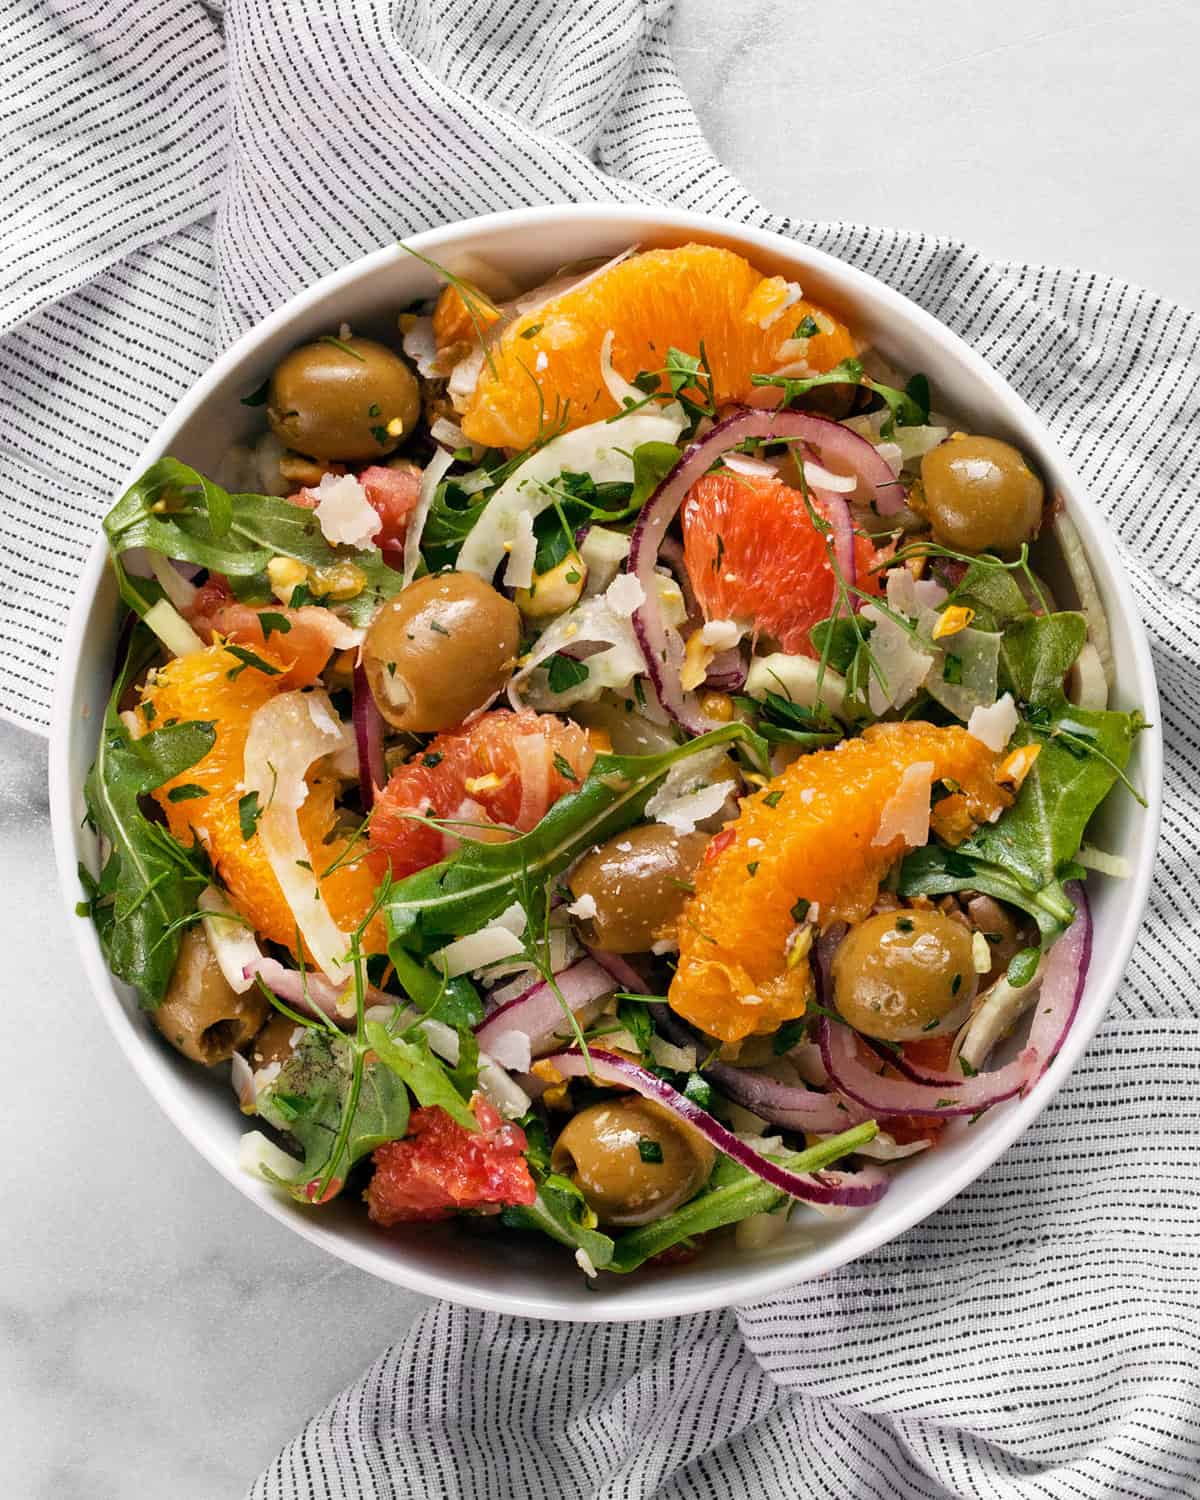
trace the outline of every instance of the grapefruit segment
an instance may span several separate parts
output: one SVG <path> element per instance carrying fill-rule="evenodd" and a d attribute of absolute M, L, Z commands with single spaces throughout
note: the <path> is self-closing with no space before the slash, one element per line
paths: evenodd
<path fill-rule="evenodd" d="M 837 590 L 825 540 L 813 524 L 802 494 L 775 478 L 743 475 L 725 469 L 703 476 L 690 490 L 682 509 L 685 567 L 705 619 L 734 619 L 754 633 L 771 637 L 785 653 L 814 655 L 808 636 L 812 626 L 832 614 Z M 877 576 L 868 571 L 876 553 L 867 537 L 854 537 L 858 586 L 871 594 L 879 591 Z"/>
<path fill-rule="evenodd" d="M 820 925 L 863 919 L 873 905 L 881 878 L 906 848 L 903 837 L 876 844 L 881 817 L 910 766 L 930 762 L 934 779 L 952 778 L 960 785 L 976 820 L 998 813 L 1008 800 L 994 779 L 999 757 L 960 727 L 941 728 L 917 721 L 872 725 L 857 739 L 800 757 L 761 791 L 743 801 L 738 818 L 724 832 L 733 832 L 714 857 L 702 862 L 694 878 L 695 892 L 686 905 L 679 924 L 679 963 L 667 998 L 678 1014 L 726 1043 L 769 1031 L 803 1013 L 812 990 L 808 962 L 788 967 L 788 952 L 798 925 L 797 902 L 818 903 Z"/>
<path fill-rule="evenodd" d="M 511 322 L 490 347 L 491 360 L 482 367 L 460 424 L 470 439 L 486 446 L 524 448 L 536 439 L 542 413 L 565 418 L 570 429 L 613 415 L 618 407 L 600 379 L 601 344 L 608 330 L 614 331 L 613 365 L 628 380 L 640 372 L 662 370 L 670 347 L 698 356 L 702 342 L 713 374 L 715 400 L 719 403 L 745 398 L 752 390 L 751 373 L 776 371 L 800 357 L 813 373 L 824 372 L 857 351 L 848 329 L 777 277 L 767 278 L 734 251 L 689 243 L 676 249 L 647 251 L 623 261 Z M 791 338 L 809 316 L 818 330 L 804 341 Z"/>
<path fill-rule="evenodd" d="M 496 710 L 483 715 L 470 726 L 440 734 L 412 759 L 396 769 L 376 801 L 369 832 L 373 861 L 380 872 L 390 865 L 393 878 L 400 878 L 444 859 L 459 842 L 452 830 L 443 831 L 415 820 L 410 814 L 503 825 L 526 832 L 538 822 L 550 805 L 582 782 L 595 756 L 586 730 L 548 714 Z M 463 835 L 480 838 L 479 828 L 463 826 Z"/>

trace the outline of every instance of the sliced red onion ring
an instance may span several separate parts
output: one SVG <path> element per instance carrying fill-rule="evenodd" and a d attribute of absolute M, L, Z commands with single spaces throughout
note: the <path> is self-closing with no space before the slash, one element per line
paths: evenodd
<path fill-rule="evenodd" d="M 568 1024 L 558 995 L 548 982 L 542 980 L 533 984 L 521 994 L 496 1009 L 475 1030 L 481 1049 L 492 1052 L 499 1038 L 512 1031 L 519 1031 L 529 1036 L 532 1053 L 561 1045 L 562 1029 Z M 593 1000 L 611 992 L 615 988 L 612 974 L 591 959 L 583 959 L 555 976 L 556 987 L 573 1014 Z"/>
<path fill-rule="evenodd" d="M 352 981 L 343 986 L 335 985 L 323 975 L 311 969 L 303 972 L 286 968 L 275 959 L 265 957 L 244 967 L 243 974 L 246 979 L 260 979 L 280 999 L 296 1010 L 316 1016 L 324 1015 L 339 1025 L 350 1026 L 354 1020 L 353 1010 L 348 1016 L 339 1009 L 339 1004 L 353 997 L 354 991 Z M 365 1005 L 396 1005 L 396 997 L 368 985 L 366 989 Z"/>
<path fill-rule="evenodd" d="M 1072 881 L 1066 888 L 1077 909 L 1076 919 L 1046 957 L 1041 989 L 1027 1043 L 1017 1058 L 1000 1068 L 966 1078 L 959 1073 L 936 1074 L 917 1069 L 898 1056 L 887 1060 L 903 1077 L 881 1077 L 859 1058 L 856 1035 L 849 1027 L 822 1016 L 819 1032 L 822 1058 L 831 1079 L 843 1093 L 878 1114 L 912 1114 L 940 1118 L 972 1114 L 1032 1088 L 1056 1056 L 1074 1022 L 1090 962 L 1092 939 L 1090 908 L 1082 885 Z"/>
<path fill-rule="evenodd" d="M 387 782 L 383 748 L 384 722 L 371 691 L 362 661 L 355 664 L 353 681 L 352 717 L 357 751 L 360 791 L 364 811 L 370 811 L 374 803 L 375 795 Z"/>
<path fill-rule="evenodd" d="M 834 554 L 844 581 L 853 588 L 857 585 L 854 532 L 850 512 L 844 496 L 830 490 L 814 489 L 813 493 L 831 526 Z"/>
<path fill-rule="evenodd" d="M 904 504 L 904 491 L 886 462 L 864 438 L 838 423 L 811 413 L 741 407 L 690 445 L 641 511 L 633 534 L 628 567 L 642 584 L 645 598 L 633 615 L 633 625 L 659 699 L 672 718 L 694 734 L 717 727 L 700 709 L 695 695 L 684 691 L 680 682 L 684 645 L 678 632 L 665 624 L 653 580 L 654 572 L 668 529 L 691 488 L 723 453 L 749 438 L 768 439 L 798 438 L 858 477 L 861 496 L 883 514 L 893 513 Z M 835 548 L 839 545 L 835 525 Z"/>
<path fill-rule="evenodd" d="M 618 984 L 629 993 L 639 994 L 643 992 L 645 981 L 635 968 L 621 956 L 585 943 L 588 953 L 593 960 L 607 971 Z"/>
<path fill-rule="evenodd" d="M 716 1062 L 704 1068 L 703 1075 L 733 1101 L 766 1121 L 792 1130 L 824 1134 L 835 1133 L 871 1118 L 871 1114 L 855 1102 L 837 1096 L 785 1084 L 761 1074 Z M 656 1018 L 657 1027 L 677 1045 L 696 1046 L 697 1036 L 674 1013 L 666 1010 Z"/>
<path fill-rule="evenodd" d="M 883 1171 L 870 1167 L 858 1173 L 835 1173 L 799 1174 L 766 1159 L 692 1101 L 686 1098 L 657 1076 L 622 1055 L 590 1047 L 588 1058 L 576 1050 L 554 1053 L 546 1061 L 564 1077 L 596 1076 L 627 1088 L 666 1107 L 705 1136 L 713 1146 L 777 1190 L 802 1201 L 846 1207 L 863 1207 L 880 1200 L 890 1181 Z"/>
<path fill-rule="evenodd" d="M 705 688 L 725 692 L 738 692 L 744 686 L 748 673 L 748 664 L 745 656 L 740 648 L 734 647 L 717 654 L 710 664 L 705 680 Z"/>

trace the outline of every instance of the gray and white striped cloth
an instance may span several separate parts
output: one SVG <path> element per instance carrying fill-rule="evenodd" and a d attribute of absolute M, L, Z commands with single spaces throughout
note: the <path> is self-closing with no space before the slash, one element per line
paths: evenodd
<path fill-rule="evenodd" d="M 1169 759 L 1163 847 L 1149 918 L 1111 1015 L 1082 1064 L 1036 1125 L 980 1182 L 893 1245 L 820 1281 L 738 1310 L 645 1326 L 551 1326 L 437 1306 L 289 1446 L 252 1490 L 257 1500 L 408 1496 L 783 1497 L 1126 1497 L 1200 1496 L 1200 1087 L 1200 1033 L 1194 1000 L 1200 941 L 1195 872 L 1200 861 L 1200 551 L 1193 507 L 1200 448 L 1200 318 L 1134 287 L 1085 273 L 990 263 L 961 245 L 863 226 L 778 220 L 746 195 L 710 154 L 676 78 L 667 42 L 668 0 L 336 0 L 318 7 L 262 0 L 116 2 L 10 0 L 0 13 L 7 65 L 0 83 L 8 204 L 0 237 L 0 702 L 5 715 L 44 732 L 54 665 L 74 581 L 111 492 L 153 428 L 220 348 L 309 281 L 396 236 L 491 209 L 558 200 L 665 201 L 794 234 L 877 275 L 933 311 L 997 365 L 1047 421 L 1116 529 L 1153 638 Z"/>

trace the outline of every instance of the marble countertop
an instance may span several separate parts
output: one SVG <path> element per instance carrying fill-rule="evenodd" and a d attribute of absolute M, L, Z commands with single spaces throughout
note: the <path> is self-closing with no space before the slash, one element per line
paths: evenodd
<path fill-rule="evenodd" d="M 0 1464 L 13 1497 L 205 1500 L 238 1495 L 286 1439 L 416 1316 L 425 1302 L 326 1258 L 243 1201 L 169 1126 L 131 1072 L 89 999 L 53 877 L 42 742 L 0 724 L 0 947 L 8 960 L 7 1003 L 39 1018 L 35 1032 L 7 1028 L 3 1125 L 7 1178 L 0 1232 Z M 969 240 L 993 255 L 1033 262 L 1086 264 L 1200 306 L 1200 210 L 1192 180 L 1200 136 L 1190 77 L 1176 62 L 1200 49 L 1200 11 L 1185 4 L 1071 0 L 983 8 L 933 0 L 916 7 L 819 5 L 814 0 L 677 0 L 676 49 L 683 78 L 717 152 L 769 206 L 798 215 L 903 225 Z"/>

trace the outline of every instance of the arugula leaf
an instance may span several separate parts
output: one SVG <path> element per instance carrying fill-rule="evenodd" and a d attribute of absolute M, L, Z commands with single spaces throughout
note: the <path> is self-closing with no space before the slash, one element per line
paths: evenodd
<path fill-rule="evenodd" d="M 965 845 L 953 850 L 933 844 L 912 851 L 900 865 L 898 892 L 903 897 L 926 896 L 934 897 L 966 890 L 977 891 L 1016 906 L 1025 911 L 1036 921 L 1044 944 L 1048 946 L 1071 924 L 1075 909 L 1058 879 L 1053 878 L 1038 888 L 1030 889 L 1000 866 L 963 851 Z"/>
<path fill-rule="evenodd" d="M 740 706 L 746 705 L 758 715 L 758 732 L 767 742 L 791 744 L 805 751 L 837 744 L 844 736 L 844 731 L 825 713 L 797 705 L 781 694 L 768 690 L 763 700 L 738 698 L 734 701 Z"/>
<path fill-rule="evenodd" d="M 845 677 L 859 649 L 859 637 L 853 622 L 844 616 L 817 621 L 811 628 L 810 635 L 812 643 L 818 654 L 824 654 L 827 666 Z M 863 619 L 859 624 L 859 629 L 868 638 L 873 627 L 872 622 Z M 825 642 L 829 638 L 829 650 L 825 653 Z"/>
<path fill-rule="evenodd" d="M 1028 601 L 1010 570 L 985 561 L 976 561 L 970 564 L 959 583 L 950 594 L 946 604 L 970 607 L 975 611 L 976 623 L 980 629 L 996 630 L 1032 616 Z"/>
<path fill-rule="evenodd" d="M 1016 801 L 994 824 L 985 824 L 958 849 L 960 854 L 973 855 L 1002 867 L 1031 891 L 1038 891 L 1058 879 L 1064 866 L 1075 858 L 1089 820 L 1128 763 L 1134 738 L 1142 726 L 1140 715 L 1113 711 L 1085 710 L 1070 705 L 1060 693 L 1057 706 L 1038 706 L 1013 735 L 1013 747 L 1037 742 L 1042 748 L 1022 785 Z"/>
<path fill-rule="evenodd" d="M 597 757 L 582 787 L 558 800 L 531 832 L 503 843 L 463 842 L 451 858 L 391 884 L 384 899 L 391 956 L 405 949 L 426 953 L 455 937 L 478 930 L 515 900 L 519 885 L 547 881 L 567 867 L 583 850 L 624 829 L 640 817 L 649 798 L 673 765 L 713 746 L 754 739 L 753 732 L 737 720 L 675 749 L 651 756 L 629 757 L 607 754 Z"/>
<path fill-rule="evenodd" d="M 339 1178 L 343 1184 L 353 1163 L 385 1142 L 404 1137 L 408 1126 L 410 1109 L 407 1089 L 394 1073 L 377 1063 L 365 1064 L 353 1118 L 338 1160 L 331 1162 L 350 1089 L 355 1043 L 354 1037 L 337 1037 L 324 1027 L 309 1027 L 273 1081 L 257 1096 L 258 1115 L 293 1138 L 304 1151 L 304 1170 L 301 1180 L 282 1184 L 299 1201 L 308 1201 L 307 1187 L 315 1180 Z"/>
<path fill-rule="evenodd" d="M 503 1209 L 500 1221 L 510 1228 L 541 1231 L 564 1245 L 585 1251 L 596 1270 L 607 1268 L 612 1257 L 613 1240 L 596 1229 L 596 1217 L 580 1190 L 569 1179 L 550 1171 L 550 1152 L 544 1124 L 536 1114 L 528 1113 L 519 1122 L 525 1132 L 527 1141 L 527 1162 L 538 1189 L 536 1201 L 531 1205 L 512 1205 Z"/>
<path fill-rule="evenodd" d="M 103 524 L 114 559 L 132 548 L 147 547 L 167 557 L 191 562 L 226 575 L 241 595 L 272 597 L 265 567 L 274 556 L 290 557 L 317 569 L 344 560 L 352 561 L 367 579 L 362 592 L 338 607 L 356 624 L 368 624 L 381 602 L 401 589 L 401 575 L 388 567 L 379 553 L 329 545 L 313 512 L 279 497 L 251 494 L 230 494 L 189 466 L 169 457 L 152 464 L 108 513 Z M 141 615 L 149 605 L 149 596 L 141 580 L 132 580 L 118 567 L 123 599 Z"/>
<path fill-rule="evenodd" d="M 1061 612 L 1047 615 L 1016 620 L 1007 625 L 1000 640 L 999 679 L 1001 690 L 1009 690 L 1018 702 L 1040 706 L 1057 704 L 1063 701 L 1062 685 L 1064 677 L 1086 643 L 1087 627 L 1083 615 L 1075 612 Z"/>
<path fill-rule="evenodd" d="M 377 1021 L 368 1021 L 365 1027 L 366 1041 L 383 1065 L 407 1086 L 422 1106 L 440 1106 L 458 1123 L 471 1132 L 479 1131 L 478 1123 L 445 1067 L 433 1055 L 424 1034 L 419 1031 L 410 1032 L 408 1039 L 393 1036 L 385 1025 Z"/>
<path fill-rule="evenodd" d="M 556 652 L 542 663 L 548 673 L 548 684 L 552 693 L 562 693 L 586 680 L 590 671 L 585 663 Z"/>
<path fill-rule="evenodd" d="M 155 1008 L 164 996 L 178 957 L 182 921 L 195 910 L 197 897 L 208 881 L 207 870 L 158 823 L 151 822 L 141 810 L 139 799 L 196 764 L 210 751 L 215 739 L 212 723 L 190 722 L 161 727 L 134 741 L 119 716 L 117 707 L 126 685 L 157 653 L 158 646 L 148 631 L 137 629 L 124 668 L 118 676 L 108 704 L 95 761 L 84 785 L 88 820 L 111 848 L 98 879 L 81 869 L 91 915 L 111 971 L 135 988 L 144 1007 Z"/>
<path fill-rule="evenodd" d="M 422 1013 L 422 1019 L 437 1019 L 458 1029 L 474 1027 L 483 1019 L 483 1007 L 475 987 L 465 974 L 447 979 L 399 947 L 389 957 L 400 984 Z"/>
<path fill-rule="evenodd" d="M 772 1211 L 790 1201 L 785 1195 L 727 1157 L 719 1157 L 706 1189 L 680 1209 L 650 1224 L 627 1231 L 616 1238 L 614 1254 L 607 1269 L 622 1273 L 631 1272 L 650 1258 L 679 1243 L 757 1213 Z M 879 1129 L 873 1121 L 855 1127 L 802 1152 L 769 1152 L 768 1159 L 799 1173 L 819 1171 L 871 1141 Z"/>

